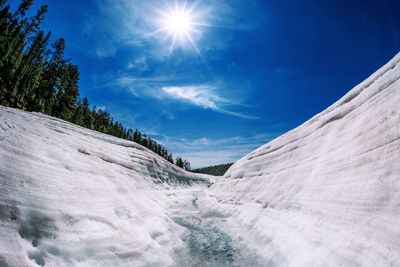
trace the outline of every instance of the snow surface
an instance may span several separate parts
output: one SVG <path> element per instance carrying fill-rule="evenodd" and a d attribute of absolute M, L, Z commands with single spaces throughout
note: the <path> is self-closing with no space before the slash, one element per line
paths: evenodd
<path fill-rule="evenodd" d="M 295 129 L 256 150 L 234 164 L 223 178 L 190 173 L 176 167 L 140 145 L 82 128 L 45 115 L 0 107 L 0 266 L 234 266 L 400 266 L 400 53 L 385 66 L 326 110 Z"/>
<path fill-rule="evenodd" d="M 0 266 L 39 266 L 167 266 L 173 264 L 174 251 L 184 246 L 183 241 L 178 236 L 182 230 L 167 213 L 168 198 L 180 198 L 179 194 L 170 193 L 190 187 L 195 188 L 206 188 L 208 184 L 207 176 L 189 173 L 173 165 L 140 145 L 85 129 L 63 121 L 40 114 L 33 114 L 13 109 L 0 107 L 0 246 Z"/>
<path fill-rule="evenodd" d="M 210 198 L 207 205 L 227 216 L 226 228 L 237 245 L 244 245 L 254 250 L 266 260 L 265 266 L 400 266 L 400 53 L 395 58 L 366 80 L 352 90 L 329 108 L 293 130 L 261 147 L 235 163 L 228 171 L 222 181 L 217 181 L 210 189 Z"/>

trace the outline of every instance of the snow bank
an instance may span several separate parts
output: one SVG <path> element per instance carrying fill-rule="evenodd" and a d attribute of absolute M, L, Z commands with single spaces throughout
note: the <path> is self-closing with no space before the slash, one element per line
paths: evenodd
<path fill-rule="evenodd" d="M 209 207 L 227 216 L 226 227 L 234 237 L 238 245 L 243 244 L 265 259 L 265 266 L 400 266 L 400 62 L 400 53 L 386 65 L 343 97 L 329 108 L 293 130 L 261 147 L 235 163 L 226 174 L 223 180 L 216 183 L 210 188 Z"/>
<path fill-rule="evenodd" d="M 170 192 L 190 185 L 207 183 L 206 176 L 189 173 L 172 165 L 157 155 L 137 144 L 85 129 L 45 115 L 28 113 L 14 109 L 0 107 L 0 266 L 168 266 L 173 264 L 173 251 L 184 245 L 178 236 L 179 230 L 167 214 L 165 204 Z"/>

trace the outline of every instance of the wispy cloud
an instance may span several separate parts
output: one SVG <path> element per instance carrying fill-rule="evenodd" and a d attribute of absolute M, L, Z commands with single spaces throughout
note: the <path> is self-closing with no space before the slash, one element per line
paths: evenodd
<path fill-rule="evenodd" d="M 139 98 L 151 98 L 166 102 L 177 101 L 204 109 L 207 109 L 227 115 L 250 120 L 259 119 L 257 117 L 236 111 L 254 107 L 241 101 L 224 96 L 230 91 L 225 88 L 224 84 L 220 82 L 215 85 L 199 84 L 201 85 L 184 85 L 174 86 L 174 84 L 185 84 L 188 77 L 182 77 L 179 78 L 173 75 L 163 75 L 146 77 L 142 76 L 136 76 L 122 75 L 107 82 L 103 81 L 97 81 L 98 85 L 97 88 L 113 88 L 117 90 L 124 90 Z M 173 109 L 175 107 L 169 104 L 169 107 Z M 109 81 L 111 77 L 106 77 Z"/>
<path fill-rule="evenodd" d="M 102 58 L 106 58 L 111 57 L 115 55 L 117 51 L 117 48 L 111 44 L 107 46 L 100 46 L 95 49 L 95 53 L 97 57 Z"/>
<path fill-rule="evenodd" d="M 149 70 L 149 67 L 147 63 L 147 57 L 144 55 L 142 55 L 140 56 L 129 63 L 127 67 L 128 70 L 132 70 L 141 73 L 146 71 Z"/>
<path fill-rule="evenodd" d="M 214 93 L 216 87 L 204 85 L 198 86 L 184 86 L 180 87 L 174 86 L 163 87 L 161 91 L 165 92 L 168 97 L 179 100 L 201 107 L 205 109 L 210 109 L 221 113 L 246 119 L 258 119 L 255 117 L 251 116 L 229 110 L 223 107 L 229 106 L 233 106 L 236 104 L 228 99 L 221 97 Z"/>
<path fill-rule="evenodd" d="M 97 89 L 107 88 L 111 88 L 114 90 L 122 90 L 126 91 L 139 98 L 147 97 L 152 98 L 160 98 L 160 88 L 167 85 L 172 82 L 181 82 L 170 75 L 156 75 L 148 77 L 146 76 L 136 76 L 113 74 L 109 75 L 104 75 L 100 77 L 93 77 Z"/>

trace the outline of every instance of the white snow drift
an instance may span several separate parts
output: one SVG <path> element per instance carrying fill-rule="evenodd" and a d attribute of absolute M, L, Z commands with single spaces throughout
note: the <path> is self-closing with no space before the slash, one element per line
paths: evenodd
<path fill-rule="evenodd" d="M 223 181 L 217 182 L 212 186 L 210 194 L 214 195 L 211 207 L 225 213 L 231 226 L 230 233 L 235 236 L 237 244 L 243 244 L 254 249 L 272 266 L 400 266 L 400 53 L 394 59 L 326 110 L 310 119 L 302 125 L 254 151 L 234 164 L 227 173 Z"/>
<path fill-rule="evenodd" d="M 183 246 L 183 242 L 178 238 L 179 230 L 166 213 L 166 199 L 177 187 L 184 188 L 195 183 L 202 184 L 207 183 L 206 178 L 183 171 L 140 145 L 85 129 L 41 114 L 32 114 L 0 106 L 0 266 L 91 266 L 164 266 L 173 265 L 173 251 Z"/>
<path fill-rule="evenodd" d="M 250 266 L 400 266 L 400 54 L 393 60 L 326 110 L 295 129 L 256 150 L 234 164 L 223 179 L 185 172 L 139 145 L 82 128 L 48 116 L 0 107 L 0 266 L 194 266 L 214 265 Z M 207 263 L 207 255 L 229 253 Z M 190 258 L 192 251 L 202 254 L 194 261 Z M 185 232 L 193 241 L 188 245 L 183 237 Z M 209 180 L 215 183 L 208 189 Z"/>

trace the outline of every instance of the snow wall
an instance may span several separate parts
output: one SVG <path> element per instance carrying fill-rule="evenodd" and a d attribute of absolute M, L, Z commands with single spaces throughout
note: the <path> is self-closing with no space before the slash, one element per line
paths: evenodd
<path fill-rule="evenodd" d="M 215 203 L 210 207 L 225 213 L 229 221 L 239 223 L 242 229 L 231 230 L 232 234 L 236 234 L 236 241 L 244 243 L 252 248 L 269 261 L 270 266 L 400 266 L 400 53 L 387 64 L 331 106 L 302 125 L 261 147 L 235 163 L 228 171 L 223 180 L 215 183 L 210 189 Z"/>

